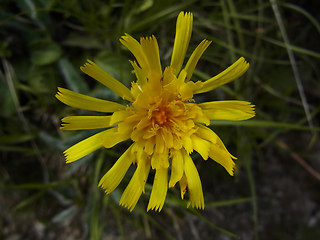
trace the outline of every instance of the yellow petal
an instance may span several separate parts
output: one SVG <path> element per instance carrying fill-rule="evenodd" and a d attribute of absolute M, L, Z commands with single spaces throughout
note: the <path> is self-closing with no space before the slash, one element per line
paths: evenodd
<path fill-rule="evenodd" d="M 184 69 L 185 69 L 186 73 L 187 71 L 187 76 L 186 81 L 189 81 L 199 60 L 202 55 L 207 48 L 211 43 L 211 41 L 205 40 L 203 40 L 197 47 L 192 54 L 189 59 Z"/>
<path fill-rule="evenodd" d="M 194 122 L 199 123 L 204 123 L 205 125 L 209 125 L 210 123 L 210 119 L 204 114 L 202 109 L 197 105 L 199 104 L 189 103 L 184 104 L 191 108 L 189 110 L 191 116 L 191 113 L 194 119 Z"/>
<path fill-rule="evenodd" d="M 179 83 L 175 83 L 179 89 L 179 93 L 180 97 L 183 101 L 186 101 L 192 99 L 193 95 L 193 92 L 191 87 L 190 89 L 190 85 L 186 84 L 185 81 L 187 77 L 187 73 L 185 69 L 184 69 L 179 73 L 178 82 Z"/>
<path fill-rule="evenodd" d="M 210 148 L 211 143 L 207 141 L 194 134 L 191 137 L 193 148 L 195 150 L 201 155 L 204 160 L 207 160 Z"/>
<path fill-rule="evenodd" d="M 183 175 L 180 181 L 179 182 L 180 189 L 181 195 L 181 199 L 184 199 L 184 196 L 187 190 L 187 183 L 188 185 L 187 179 L 185 173 L 183 173 Z"/>
<path fill-rule="evenodd" d="M 133 145 L 131 153 L 135 156 L 134 161 L 134 163 L 138 163 L 140 161 L 146 161 L 144 160 L 147 156 L 148 157 L 143 150 L 143 143 L 142 141 L 140 142 L 135 142 Z"/>
<path fill-rule="evenodd" d="M 202 93 L 207 92 L 219 87 L 220 86 L 228 83 L 243 75 L 247 70 L 249 67 L 249 63 L 242 57 L 241 57 L 233 64 L 225 70 L 217 75 L 208 80 L 204 82 L 203 83 L 202 87 L 197 89 L 194 89 L 194 94 Z"/>
<path fill-rule="evenodd" d="M 193 18 L 193 14 L 189 12 L 189 13 L 180 12 L 180 13 L 177 20 L 176 27 L 176 32 L 172 55 L 171 62 L 170 66 L 173 68 L 175 76 L 176 74 L 177 76 L 179 72 L 183 63 L 190 40 L 192 31 Z"/>
<path fill-rule="evenodd" d="M 199 136 L 203 139 L 204 139 L 212 143 L 216 143 L 217 142 L 219 138 L 211 129 L 200 124 L 197 124 L 198 128 L 197 132 L 195 133 Z"/>
<path fill-rule="evenodd" d="M 160 212 L 163 206 L 166 197 L 168 185 L 167 178 L 168 173 L 168 169 L 166 168 L 158 168 L 156 171 L 155 175 L 152 189 L 150 199 L 148 204 L 147 211 L 152 210 L 158 211 Z"/>
<path fill-rule="evenodd" d="M 118 95 L 124 99 L 131 101 L 132 101 L 132 98 L 130 90 L 123 84 L 114 78 L 104 70 L 96 64 L 93 62 L 89 60 L 86 61 L 88 62 L 83 65 L 85 66 L 80 67 L 81 71 L 95 79 L 110 89 Z"/>
<path fill-rule="evenodd" d="M 122 36 L 120 40 L 120 41 L 135 57 L 137 61 L 141 68 L 145 73 L 147 76 L 150 72 L 150 68 L 148 60 L 146 56 L 140 43 L 135 39 L 128 34 L 125 34 L 125 36 Z"/>
<path fill-rule="evenodd" d="M 216 141 L 217 146 L 218 146 L 223 149 L 226 153 L 228 153 L 229 156 L 233 159 L 238 159 L 232 155 L 227 149 L 224 144 L 222 140 L 217 136 L 217 143 Z"/>
<path fill-rule="evenodd" d="M 72 107 L 81 109 L 86 110 L 102 112 L 114 112 L 123 109 L 125 109 L 125 106 L 121 105 L 121 104 L 105 100 L 95 98 L 78 93 L 62 88 L 58 87 L 59 92 L 56 94 L 56 98 L 67 105 L 71 106 Z"/>
<path fill-rule="evenodd" d="M 151 138 L 145 141 L 145 147 L 144 151 L 149 155 L 152 155 L 154 153 L 155 139 L 156 138 Z"/>
<path fill-rule="evenodd" d="M 172 132 L 166 128 L 163 128 L 162 131 L 162 138 L 165 144 L 165 147 L 168 149 L 172 148 L 174 146 L 174 142 L 172 134 Z"/>
<path fill-rule="evenodd" d="M 183 146 L 185 150 L 186 150 L 188 154 L 191 154 L 193 151 L 193 147 L 191 138 L 188 136 L 184 136 L 183 139 L 184 140 L 183 144 L 184 144 Z"/>
<path fill-rule="evenodd" d="M 198 129 L 196 133 L 198 135 L 202 138 L 205 139 L 210 142 L 213 143 L 211 146 L 215 145 L 222 149 L 227 155 L 233 159 L 238 159 L 235 157 L 230 153 L 229 152 L 222 141 L 216 133 L 207 127 L 203 126 L 202 127 L 199 123 L 198 125 L 197 123 Z M 211 158 L 210 153 L 211 152 L 212 154 L 212 150 L 209 152 L 209 158 L 210 156 Z"/>
<path fill-rule="evenodd" d="M 106 128 L 111 126 L 110 124 L 111 116 L 70 116 L 63 118 L 61 121 L 63 122 L 61 127 L 60 128 L 60 129 L 65 130 L 76 130 L 91 129 Z"/>
<path fill-rule="evenodd" d="M 140 41 L 141 45 L 149 64 L 150 70 L 150 72 L 147 72 L 147 77 L 151 72 L 156 73 L 161 79 L 162 73 L 162 71 L 160 61 L 159 49 L 158 44 L 156 38 L 152 35 L 151 37 L 141 38 Z"/>
<path fill-rule="evenodd" d="M 205 115 L 212 120 L 230 120 L 234 121 L 245 120 L 251 118 L 255 116 L 254 106 L 253 104 L 252 106 L 250 102 L 242 101 L 214 101 L 210 102 L 207 102 L 199 104 L 198 105 L 202 108 Z"/>
<path fill-rule="evenodd" d="M 137 65 L 136 61 L 130 61 L 129 59 L 129 61 L 133 67 L 134 68 L 134 72 L 137 78 L 137 84 L 140 85 L 144 85 L 142 84 L 146 83 L 146 73 Z"/>
<path fill-rule="evenodd" d="M 104 189 L 107 195 L 108 194 L 110 193 L 119 185 L 127 171 L 131 165 L 133 161 L 132 159 L 131 152 L 132 144 L 121 156 L 116 162 L 110 170 L 104 175 L 100 181 L 98 186 Z"/>
<path fill-rule="evenodd" d="M 64 150 L 65 159 L 66 157 L 66 162 L 69 163 L 77 160 L 95 151 L 103 146 L 103 142 L 106 137 L 107 137 L 112 133 L 113 129 L 109 129 L 102 132 L 96 134 L 72 146 L 65 151 Z"/>
<path fill-rule="evenodd" d="M 156 144 L 155 147 L 155 152 L 160 154 L 163 153 L 163 152 L 165 148 L 165 144 L 161 135 L 157 134 L 155 137 L 156 142 L 154 143 Z"/>
<path fill-rule="evenodd" d="M 117 124 L 117 123 L 121 122 L 128 117 L 132 115 L 132 112 L 126 110 L 122 110 L 120 111 L 114 112 L 111 117 L 110 124 L 113 125 Z"/>
<path fill-rule="evenodd" d="M 192 207 L 201 208 L 199 209 L 204 209 L 204 199 L 202 189 L 201 181 L 197 170 L 193 162 L 193 161 L 189 155 L 185 153 L 184 156 L 184 169 L 185 175 L 187 179 L 188 188 L 190 201 L 188 204 L 189 207 L 190 203 Z"/>
<path fill-rule="evenodd" d="M 212 144 L 211 147 L 209 154 L 209 157 L 224 167 L 231 176 L 235 175 L 234 174 L 235 163 L 234 162 L 228 151 L 227 151 L 221 147 L 216 144 Z"/>
<path fill-rule="evenodd" d="M 165 89 L 167 87 L 165 86 L 169 84 L 176 79 L 176 77 L 173 73 L 173 69 L 169 66 L 167 66 L 164 71 L 163 76 L 163 84 Z"/>
<path fill-rule="evenodd" d="M 160 154 L 156 153 L 153 154 L 151 158 L 151 163 L 152 169 L 167 168 L 169 167 L 169 162 L 168 149 L 164 149 L 166 150 L 164 152 Z"/>
<path fill-rule="evenodd" d="M 131 133 L 129 129 L 127 129 L 124 131 L 120 131 L 119 127 L 115 127 L 117 128 L 110 129 L 110 133 L 112 130 L 113 132 L 114 133 L 110 134 L 110 137 L 104 139 L 103 144 L 104 147 L 106 148 L 110 148 L 121 142 L 126 140 L 130 138 L 130 135 Z"/>
<path fill-rule="evenodd" d="M 122 195 L 120 201 L 120 205 L 125 207 L 132 211 L 137 203 L 141 195 L 144 190 L 145 185 L 150 169 L 150 160 L 145 153 L 142 158 L 138 161 L 137 168 L 134 174 L 125 190 Z"/>
<path fill-rule="evenodd" d="M 179 150 L 171 150 L 172 160 L 172 166 L 170 179 L 169 184 L 169 188 L 174 187 L 175 184 L 179 181 L 180 181 L 183 176 L 184 170 L 183 168 L 184 164 L 183 156 L 181 151 Z"/>

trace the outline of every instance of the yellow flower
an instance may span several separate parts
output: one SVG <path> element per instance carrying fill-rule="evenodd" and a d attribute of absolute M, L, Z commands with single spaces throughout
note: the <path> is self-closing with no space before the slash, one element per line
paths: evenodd
<path fill-rule="evenodd" d="M 109 88 L 128 102 L 127 106 L 114 102 L 98 99 L 84 95 L 62 88 L 58 88 L 57 98 L 63 103 L 76 108 L 113 114 L 105 116 L 71 116 L 63 118 L 61 129 L 66 130 L 95 129 L 102 128 L 107 129 L 72 146 L 64 152 L 67 163 L 75 161 L 102 147 L 110 148 L 123 141 L 131 139 L 132 144 L 122 155 L 113 166 L 102 178 L 99 184 L 108 195 L 117 187 L 132 164 L 137 164 L 136 169 L 120 200 L 120 204 L 132 211 L 141 195 L 145 190 L 145 185 L 151 167 L 155 172 L 152 190 L 147 210 L 161 210 L 165 201 L 167 189 L 175 186 L 179 181 L 181 192 L 181 199 L 188 190 L 189 200 L 188 206 L 204 209 L 204 201 L 201 183 L 198 172 L 190 155 L 193 151 L 197 151 L 205 161 L 210 158 L 222 165 L 231 176 L 235 166 L 233 155 L 229 153 L 221 140 L 208 126 L 211 120 L 244 120 L 255 116 L 254 106 L 244 101 L 214 101 L 197 104 L 193 99 L 193 95 L 210 91 L 239 77 L 247 71 L 249 64 L 242 57 L 221 73 L 205 81 L 190 82 L 191 77 L 199 59 L 211 42 L 207 40 L 203 40 L 194 51 L 182 70 L 182 67 L 191 36 L 193 20 L 193 14 L 181 12 L 177 18 L 176 33 L 171 62 L 163 71 L 160 62 L 158 43 L 154 36 L 140 39 L 140 43 L 127 34 L 120 39 L 121 43 L 132 52 L 137 61 L 131 61 L 137 81 L 133 82 L 130 90 L 90 60 L 80 69 L 85 73 Z"/>

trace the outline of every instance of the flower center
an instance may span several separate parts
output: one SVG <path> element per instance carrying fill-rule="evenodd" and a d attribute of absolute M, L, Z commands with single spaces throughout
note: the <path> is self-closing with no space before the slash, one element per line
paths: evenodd
<path fill-rule="evenodd" d="M 166 123 L 168 119 L 168 110 L 167 108 L 162 106 L 163 107 L 160 107 L 152 112 L 152 118 L 153 122 L 161 126 L 162 125 Z"/>
<path fill-rule="evenodd" d="M 163 76 L 163 81 L 152 79 L 142 85 L 132 84 L 131 91 L 136 100 L 132 103 L 132 107 L 127 109 L 128 113 L 123 122 L 123 129 L 131 130 L 130 138 L 134 141 L 144 146 L 144 152 L 150 156 L 154 154 L 166 154 L 173 149 L 179 150 L 184 147 L 188 152 L 192 151 L 190 142 L 190 138 L 198 129 L 197 123 L 207 123 L 209 120 L 204 117 L 202 109 L 192 102 L 192 96 L 187 85 L 175 77 L 170 75 L 170 70 Z"/>

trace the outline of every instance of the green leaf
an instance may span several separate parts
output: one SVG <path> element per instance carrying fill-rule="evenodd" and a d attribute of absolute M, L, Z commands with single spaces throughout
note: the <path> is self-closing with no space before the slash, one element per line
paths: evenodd
<path fill-rule="evenodd" d="M 97 39 L 90 35 L 83 35 L 71 33 L 70 34 L 63 42 L 63 44 L 64 46 L 77 47 L 84 49 L 103 49 L 104 47 L 104 45 Z"/>
<path fill-rule="evenodd" d="M 57 84 L 57 80 L 59 75 L 54 66 L 37 66 L 35 65 L 30 67 L 28 75 L 28 82 L 30 87 L 33 94 L 40 95 L 37 93 L 48 94 L 52 94 L 52 97 L 56 91 Z M 46 100 L 49 100 L 53 98 L 48 98 L 46 94 L 45 96 Z"/>
<path fill-rule="evenodd" d="M 46 39 L 44 40 L 37 40 L 33 42 L 30 44 L 31 56 L 31 60 L 34 65 L 42 66 L 45 65 L 51 64 L 55 62 L 60 58 L 61 54 L 61 50 L 60 46 L 50 40 Z"/>
<path fill-rule="evenodd" d="M 22 0 L 18 1 L 15 1 L 20 10 L 24 12 L 28 12 L 28 14 L 31 18 L 36 20 L 38 18 L 36 9 L 36 5 L 35 5 L 34 1 L 30 0 Z"/>
<path fill-rule="evenodd" d="M 80 209 L 76 206 L 74 205 L 62 211 L 53 217 L 52 220 L 53 223 L 60 223 L 65 222 L 71 219 L 76 215 L 79 210 Z"/>
<path fill-rule="evenodd" d="M 62 73 L 65 80 L 67 84 L 70 89 L 76 92 L 83 93 L 87 93 L 88 91 L 88 87 L 86 83 L 80 75 L 79 72 L 80 70 L 77 71 L 67 58 L 63 58 L 59 60 L 58 64 L 59 68 Z"/>
<path fill-rule="evenodd" d="M 137 14 L 138 14 L 149 9 L 150 8 L 154 5 L 154 1 L 152 0 L 144 0 L 142 3 L 138 2 L 138 5 L 137 3 L 135 8 L 132 9 L 134 9 L 134 13 Z"/>
<path fill-rule="evenodd" d="M 0 116 L 7 117 L 11 116 L 16 110 L 14 102 L 10 92 L 8 86 L 5 81 L 2 74 L 1 76 L 0 74 L 0 103 L 1 101 L 0 108 Z"/>
<path fill-rule="evenodd" d="M 2 143 L 9 144 L 13 144 L 20 143 L 32 140 L 33 139 L 36 137 L 36 134 L 26 133 L 28 134 L 15 134 L 0 136 L 0 144 L 4 144 Z"/>

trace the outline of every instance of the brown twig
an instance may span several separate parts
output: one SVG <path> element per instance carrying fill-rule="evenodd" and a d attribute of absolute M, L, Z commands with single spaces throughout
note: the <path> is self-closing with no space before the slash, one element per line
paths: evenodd
<path fill-rule="evenodd" d="M 289 152 L 290 156 L 294 159 L 307 171 L 314 177 L 318 180 L 320 180 L 320 173 L 315 170 L 302 158 L 296 153 L 295 153 L 291 150 L 290 149 L 285 143 L 281 141 L 277 141 L 277 144 L 283 149 Z"/>

